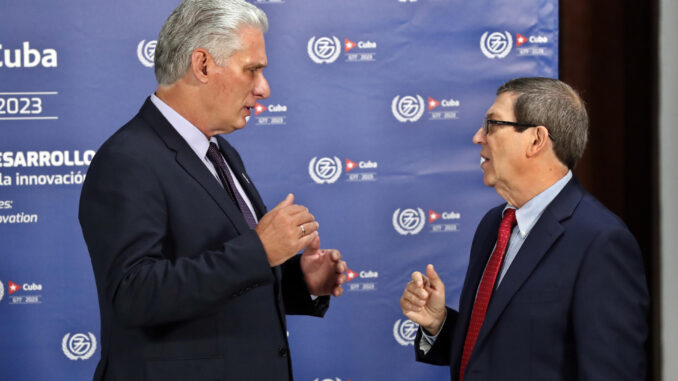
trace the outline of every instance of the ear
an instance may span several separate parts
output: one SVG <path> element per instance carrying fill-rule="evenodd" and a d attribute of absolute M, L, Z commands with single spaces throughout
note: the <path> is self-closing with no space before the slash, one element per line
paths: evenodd
<path fill-rule="evenodd" d="M 548 130 L 543 126 L 538 126 L 531 130 L 530 139 L 529 145 L 527 149 L 527 157 L 533 157 L 538 155 L 545 150 L 550 141 Z"/>
<path fill-rule="evenodd" d="M 211 55 L 205 49 L 201 48 L 197 48 L 191 53 L 190 60 L 190 70 L 195 78 L 202 83 L 208 83 L 208 75 L 210 63 L 212 59 Z"/>

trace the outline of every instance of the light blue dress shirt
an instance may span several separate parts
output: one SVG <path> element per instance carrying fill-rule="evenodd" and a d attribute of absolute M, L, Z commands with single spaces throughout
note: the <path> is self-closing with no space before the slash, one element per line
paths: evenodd
<path fill-rule="evenodd" d="M 507 203 L 504 210 L 511 208 L 516 209 L 516 215 L 517 225 L 513 228 L 512 232 L 499 276 L 495 284 L 495 289 L 499 286 L 510 266 L 515 259 L 519 251 L 532 229 L 543 213 L 546 208 L 562 190 L 572 177 L 572 173 L 569 169 L 565 176 L 551 186 L 534 197 L 521 207 L 517 209 L 513 206 Z M 422 330 L 422 333 L 427 342 L 421 341 L 420 349 L 427 353 L 438 336 L 431 336 Z"/>
<path fill-rule="evenodd" d="M 207 156 L 207 152 L 209 148 L 209 144 L 213 142 L 219 146 L 217 139 L 213 136 L 208 140 L 206 136 L 196 127 L 154 94 L 152 94 L 150 98 L 153 103 L 172 126 L 181 136 L 187 143 L 197 156 L 217 180 L 219 185 L 223 187 L 223 185 L 214 166 Z M 234 174 L 227 161 L 224 160 L 237 191 L 242 197 L 254 218 L 256 223 L 259 223 L 256 214 L 249 198 Z"/>
<path fill-rule="evenodd" d="M 530 200 L 520 208 L 516 210 L 516 215 L 517 225 L 513 229 L 503 263 L 501 271 L 495 285 L 495 289 L 499 286 L 509 268 L 530 232 L 543 213 L 546 208 L 562 190 L 572 177 L 572 172 L 568 171 L 563 177 L 551 186 Z M 509 208 L 516 208 L 508 204 L 504 207 L 504 211 Z"/>

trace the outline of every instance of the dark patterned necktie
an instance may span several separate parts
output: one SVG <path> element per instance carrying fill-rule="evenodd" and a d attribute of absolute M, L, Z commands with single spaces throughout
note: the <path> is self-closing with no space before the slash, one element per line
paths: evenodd
<path fill-rule="evenodd" d="M 505 211 L 503 218 L 500 224 L 496 245 L 491 255 L 483 274 L 473 307 L 470 321 L 464 344 L 461 363 L 459 381 L 463 381 L 464 373 L 484 321 L 497 276 L 499 272 L 506 250 L 508 244 L 512 229 L 516 224 L 515 209 L 511 208 Z"/>
<path fill-rule="evenodd" d="M 237 190 L 229 170 L 222 156 L 216 143 L 210 142 L 209 148 L 207 154 L 208 159 L 212 162 L 223 185 L 226 191 L 237 204 L 245 220 L 250 228 L 254 229 L 257 224 L 252 212 L 241 195 Z"/>

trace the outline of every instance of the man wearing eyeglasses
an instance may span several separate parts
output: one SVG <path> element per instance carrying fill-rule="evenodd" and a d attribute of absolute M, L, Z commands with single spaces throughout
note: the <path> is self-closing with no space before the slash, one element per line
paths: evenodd
<path fill-rule="evenodd" d="M 517 381 L 536 380 L 645 380 L 645 345 L 647 334 L 648 295 L 640 251 L 636 241 L 622 221 L 581 188 L 571 171 L 582 155 L 587 141 L 588 119 L 584 103 L 573 89 L 561 81 L 547 78 L 518 78 L 501 85 L 480 129 L 473 136 L 473 142 L 479 145 L 485 184 L 494 188 L 506 202 L 490 210 L 482 219 L 473 238 L 469 263 L 457 311 L 445 306 L 445 287 L 432 265 L 427 265 L 426 274 L 414 271 L 400 301 L 403 313 L 421 327 L 415 341 L 416 360 L 439 365 L 450 365 L 451 380 Z"/>

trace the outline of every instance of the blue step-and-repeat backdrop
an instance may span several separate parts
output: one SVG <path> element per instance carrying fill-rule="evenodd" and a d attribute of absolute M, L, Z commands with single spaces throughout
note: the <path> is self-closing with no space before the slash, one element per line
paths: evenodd
<path fill-rule="evenodd" d="M 415 363 L 412 344 L 417 327 L 401 314 L 398 301 L 411 272 L 434 262 L 448 288 L 448 305 L 456 306 L 466 268 L 471 238 L 482 214 L 501 201 L 493 189 L 483 186 L 479 150 L 471 141 L 500 83 L 517 76 L 558 76 L 558 4 L 556 0 L 322 0 L 255 0 L 269 16 L 270 29 L 266 36 L 269 67 L 265 70 L 272 90 L 271 97 L 259 103 L 246 128 L 226 137 L 241 154 L 267 205 L 272 207 L 291 191 L 320 221 L 323 246 L 340 249 L 350 268 L 344 295 L 334 300 L 325 318 L 289 317 L 289 336 L 297 381 L 447 380 L 448 369 Z M 147 96 L 154 91 L 153 56 L 158 30 L 179 0 L 117 1 L 2 1 L 0 5 L 0 345 L 0 381 L 89 380 L 100 356 L 97 294 L 90 262 L 77 219 L 78 196 L 91 159 L 102 142 L 135 114 Z"/>

